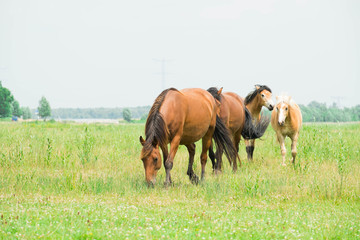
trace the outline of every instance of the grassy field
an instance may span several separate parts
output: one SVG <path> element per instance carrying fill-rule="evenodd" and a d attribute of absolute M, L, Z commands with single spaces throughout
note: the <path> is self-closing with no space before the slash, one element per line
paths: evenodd
<path fill-rule="evenodd" d="M 166 189 L 163 185 L 165 176 L 163 166 L 159 172 L 155 188 L 148 189 L 145 182 L 143 165 L 139 158 L 141 146 L 137 138 L 144 133 L 144 124 L 112 125 L 90 125 L 50 123 L 0 123 L 0 239 L 115 239 L 158 239 L 162 238 L 181 239 L 312 239 L 360 239 L 360 123 L 346 124 L 318 124 L 304 125 L 299 137 L 297 162 L 295 166 L 282 167 L 280 149 L 270 126 L 264 137 L 256 142 L 253 165 L 247 162 L 244 142 L 239 153 L 244 165 L 234 174 L 225 158 L 223 174 L 214 177 L 208 160 L 206 179 L 198 185 L 192 185 L 186 174 L 188 158 L 186 149 L 183 145 L 176 156 L 172 173 L 174 185 Z M 199 146 L 196 151 L 195 172 L 200 175 Z M 287 146 L 289 160 L 291 155 L 289 140 Z"/>

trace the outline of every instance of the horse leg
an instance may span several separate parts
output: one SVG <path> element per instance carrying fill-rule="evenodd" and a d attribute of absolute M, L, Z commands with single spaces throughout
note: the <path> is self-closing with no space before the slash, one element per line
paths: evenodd
<path fill-rule="evenodd" d="M 193 170 L 193 166 L 195 151 L 196 146 L 195 143 L 190 144 L 186 145 L 187 148 L 189 153 L 189 162 L 188 166 L 187 175 L 188 175 L 191 182 L 197 184 L 199 179 L 196 175 Z"/>
<path fill-rule="evenodd" d="M 251 139 L 253 140 L 250 140 L 251 144 L 250 153 L 252 162 L 253 160 L 253 154 L 255 147 L 255 139 Z"/>
<path fill-rule="evenodd" d="M 212 163 L 213 172 L 215 171 L 216 163 L 215 153 L 214 153 L 213 149 L 213 145 L 212 142 L 209 148 L 209 158 L 211 159 Z"/>
<path fill-rule="evenodd" d="M 216 149 L 216 153 L 214 153 L 213 148 L 213 144 L 211 141 L 211 144 L 209 148 L 209 156 L 212 162 L 213 171 L 215 174 L 219 173 L 219 170 L 221 173 L 222 155 L 222 151 L 221 151 L 218 149 Z M 231 162 L 230 163 L 231 165 Z"/>
<path fill-rule="evenodd" d="M 250 161 L 250 163 L 253 159 L 254 144 L 255 140 L 253 139 L 249 139 L 251 140 L 245 140 L 246 145 L 246 149 L 248 161 Z"/>
<path fill-rule="evenodd" d="M 291 149 L 292 155 L 292 159 L 291 161 L 294 166 L 295 164 L 295 159 L 297 154 L 297 150 L 296 146 L 298 138 L 298 133 L 297 133 L 293 136 L 292 140 Z"/>
<path fill-rule="evenodd" d="M 282 157 L 282 165 L 285 166 L 286 166 L 285 160 L 286 150 L 285 144 L 285 140 L 284 136 L 283 136 L 280 134 L 278 134 L 278 140 L 280 144 L 281 151 Z"/>
<path fill-rule="evenodd" d="M 234 138 L 234 144 L 237 152 L 239 152 L 239 144 L 241 137 L 241 131 L 240 133 L 235 135 Z M 237 163 L 235 159 L 235 162 L 233 164 L 233 172 L 236 172 L 237 170 Z M 239 156 L 239 165 L 241 168 L 241 161 Z"/>
<path fill-rule="evenodd" d="M 201 176 L 201 180 L 203 180 L 205 175 L 205 168 L 207 160 L 207 152 L 210 146 L 212 141 L 212 137 L 214 130 L 214 128 L 209 128 L 208 132 L 205 135 L 202 139 L 202 150 L 200 158 L 201 160 L 202 169 Z"/>
<path fill-rule="evenodd" d="M 253 161 L 253 154 L 255 146 L 255 139 L 252 139 L 249 141 L 250 143 L 249 151 L 250 155 L 250 160 Z"/>
<path fill-rule="evenodd" d="M 165 167 L 165 163 L 168 158 L 169 154 L 168 152 L 168 148 L 167 145 L 163 147 L 161 147 L 163 154 L 163 163 Z M 172 183 L 171 174 L 169 173 L 170 174 L 169 179 L 170 177 L 170 183 Z"/>
<path fill-rule="evenodd" d="M 168 156 L 168 157 L 164 163 L 164 165 L 166 173 L 166 179 L 164 184 L 167 186 L 171 183 L 171 177 L 170 172 L 173 166 L 173 161 L 179 146 L 181 137 L 180 136 L 182 135 L 178 135 L 174 137 L 170 144 L 170 153 Z"/>
<path fill-rule="evenodd" d="M 216 160 L 215 173 L 217 174 L 222 172 L 221 167 L 222 169 L 222 160 L 223 150 L 219 145 L 219 148 L 217 149 L 215 154 L 217 161 Z M 231 160 L 229 160 L 230 166 L 231 164 Z"/>

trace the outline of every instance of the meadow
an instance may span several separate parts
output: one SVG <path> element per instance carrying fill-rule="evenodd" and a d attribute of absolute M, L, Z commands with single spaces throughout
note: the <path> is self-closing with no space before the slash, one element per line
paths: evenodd
<path fill-rule="evenodd" d="M 234 174 L 225 157 L 223 174 L 212 175 L 211 162 L 208 158 L 206 179 L 197 185 L 191 184 L 186 174 L 188 159 L 186 148 L 181 146 L 175 158 L 172 176 L 174 184 L 166 189 L 163 184 L 165 178 L 164 167 L 160 169 L 154 189 L 145 185 L 144 168 L 139 157 L 141 149 L 138 136 L 144 135 L 144 124 L 85 124 L 40 122 L 24 123 L 2 122 L 0 126 L 0 239 L 209 239 L 360 239 L 360 123 L 338 124 L 305 124 L 300 132 L 297 161 L 295 165 L 280 166 L 281 160 L 280 147 L 270 126 L 262 139 L 256 142 L 253 163 L 248 163 L 243 140 L 240 147 L 241 168 Z M 200 175 L 200 144 L 197 145 L 194 168 L 196 174 Z M 287 140 L 287 159 L 291 158 L 290 141 Z"/>

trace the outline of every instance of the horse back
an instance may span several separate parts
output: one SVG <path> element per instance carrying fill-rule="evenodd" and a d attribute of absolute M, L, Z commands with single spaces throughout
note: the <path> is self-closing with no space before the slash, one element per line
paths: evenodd
<path fill-rule="evenodd" d="M 192 88 L 190 89 L 184 89 L 178 92 L 174 91 L 168 93 L 160 109 L 160 111 L 168 127 L 170 134 L 170 140 L 177 135 L 181 137 L 181 144 L 186 144 L 195 142 L 202 138 L 211 126 L 215 127 L 217 106 L 215 100 L 212 95 L 203 89 Z"/>

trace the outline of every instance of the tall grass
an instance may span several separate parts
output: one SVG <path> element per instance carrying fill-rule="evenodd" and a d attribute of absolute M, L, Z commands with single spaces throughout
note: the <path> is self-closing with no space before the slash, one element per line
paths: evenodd
<path fill-rule="evenodd" d="M 156 187 L 150 190 L 145 183 L 144 170 L 139 156 L 141 148 L 138 138 L 144 131 L 144 124 L 118 125 L 40 123 L 0 123 L 0 238 L 104 238 L 217 238 L 259 238 L 263 239 L 284 238 L 359 238 L 360 232 L 360 131 L 359 124 L 317 124 L 305 125 L 300 133 L 296 166 L 281 167 L 281 153 L 273 131 L 269 128 L 263 138 L 256 142 L 253 164 L 246 162 L 245 143 L 241 143 L 240 156 L 244 165 L 234 174 L 225 159 L 223 174 L 216 176 L 212 174 L 211 163 L 207 164 L 206 179 L 198 185 L 192 185 L 186 175 L 188 159 L 186 148 L 181 146 L 175 158 L 172 174 L 174 186 L 166 189 L 162 184 L 165 179 L 164 167 L 159 170 Z M 201 144 L 197 143 L 194 170 L 200 175 L 200 154 Z M 286 141 L 287 148 L 290 149 L 290 141 Z"/>

